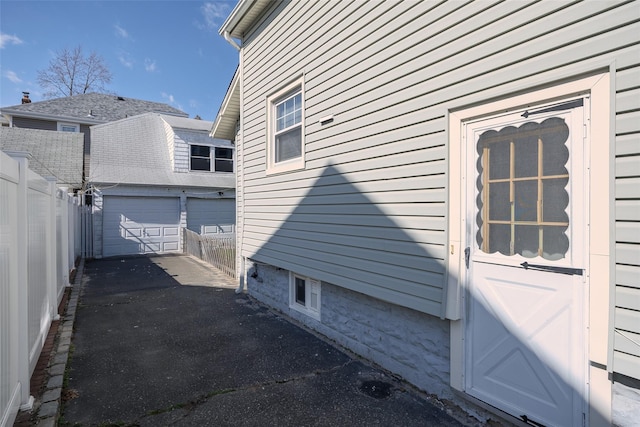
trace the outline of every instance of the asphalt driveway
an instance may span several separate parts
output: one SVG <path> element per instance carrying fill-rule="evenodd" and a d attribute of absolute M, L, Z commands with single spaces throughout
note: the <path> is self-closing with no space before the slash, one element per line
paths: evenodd
<path fill-rule="evenodd" d="M 441 406 L 412 391 L 404 384 L 329 344 L 244 295 L 235 293 L 233 282 L 190 256 L 112 258 L 86 262 L 67 371 L 61 420 L 62 425 L 83 426 L 228 426 L 369 426 L 373 425 L 432 426 L 461 426 Z"/>

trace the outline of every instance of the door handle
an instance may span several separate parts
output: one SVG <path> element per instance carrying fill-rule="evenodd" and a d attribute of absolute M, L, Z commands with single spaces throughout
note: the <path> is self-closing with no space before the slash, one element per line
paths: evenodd
<path fill-rule="evenodd" d="M 539 271 L 546 271 L 570 275 L 577 275 L 581 276 L 584 274 L 582 269 L 564 267 L 548 266 L 546 265 L 530 264 L 526 261 L 520 264 L 525 270 L 529 269 Z"/>
<path fill-rule="evenodd" d="M 465 263 L 467 269 L 469 269 L 470 253 L 470 247 L 466 247 L 464 251 Z"/>

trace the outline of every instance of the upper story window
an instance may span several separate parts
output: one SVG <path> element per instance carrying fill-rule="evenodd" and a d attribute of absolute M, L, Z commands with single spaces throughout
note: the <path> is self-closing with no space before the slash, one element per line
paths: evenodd
<path fill-rule="evenodd" d="M 268 98 L 268 122 L 267 173 L 275 173 L 304 168 L 304 103 L 302 79 L 301 79 Z"/>
<path fill-rule="evenodd" d="M 233 149 L 224 147 L 213 147 L 202 145 L 194 145 L 190 145 L 190 170 L 195 171 L 231 172 L 233 172 Z"/>
<path fill-rule="evenodd" d="M 69 132 L 79 132 L 80 128 L 79 124 L 67 123 L 58 122 L 57 125 L 57 129 L 58 131 Z"/>

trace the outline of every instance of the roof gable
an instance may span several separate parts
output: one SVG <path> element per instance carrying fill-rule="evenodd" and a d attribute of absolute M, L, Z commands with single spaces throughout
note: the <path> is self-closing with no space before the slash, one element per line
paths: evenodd
<path fill-rule="evenodd" d="M 91 127 L 91 152 L 89 181 L 94 184 L 117 184 L 227 188 L 235 188 L 235 174 L 219 174 L 207 172 L 174 171 L 172 157 L 178 139 L 183 145 L 188 162 L 188 143 L 201 143 L 212 144 L 216 142 L 208 135 L 212 122 L 162 115 L 154 113 L 149 113 Z"/>
<path fill-rule="evenodd" d="M 10 115 L 45 119 L 70 121 L 79 123 L 94 124 L 109 122 L 149 112 L 153 112 L 182 117 L 188 117 L 188 114 L 167 104 L 117 96 L 108 94 L 94 93 L 84 94 L 41 101 L 7 107 L 0 110 L 3 115 Z"/>

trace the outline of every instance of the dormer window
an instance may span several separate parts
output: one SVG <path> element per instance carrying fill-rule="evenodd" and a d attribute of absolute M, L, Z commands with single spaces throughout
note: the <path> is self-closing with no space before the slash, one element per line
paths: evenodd
<path fill-rule="evenodd" d="M 192 144 L 190 147 L 190 170 L 195 171 L 228 172 L 233 172 L 233 149 L 225 147 L 213 147 L 209 146 Z"/>

